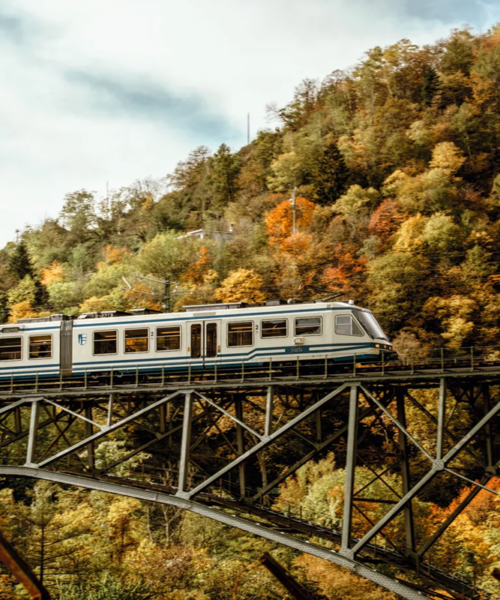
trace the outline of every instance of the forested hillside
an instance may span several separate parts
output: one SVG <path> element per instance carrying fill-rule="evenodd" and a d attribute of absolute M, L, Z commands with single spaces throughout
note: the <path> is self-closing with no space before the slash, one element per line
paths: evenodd
<path fill-rule="evenodd" d="M 181 311 L 183 305 L 219 301 L 259 302 L 269 298 L 311 298 L 311 287 L 338 292 L 373 310 L 401 352 L 428 347 L 500 346 L 500 27 L 480 35 L 466 29 L 453 31 L 448 38 L 421 49 L 406 39 L 390 47 L 371 49 L 351 71 L 334 71 L 321 82 L 302 81 L 288 106 L 268 106 L 270 126 L 241 150 L 197 148 L 162 181 L 143 180 L 101 197 L 86 189 L 68 193 L 60 214 L 23 230 L 0 253 L 1 322 L 37 314 L 94 312 L 106 309 L 161 308 L 164 294 L 162 279 L 172 280 L 172 309 Z M 0 492 L 1 517 L 10 512 L 17 515 L 10 532 L 35 562 L 40 558 L 22 524 L 31 522 L 35 536 L 40 536 L 40 507 L 45 504 L 55 513 L 49 526 L 66 533 L 69 561 L 58 558 L 50 575 L 55 586 L 57 572 L 78 585 L 90 577 L 108 577 L 106 586 L 134 586 L 125 575 L 131 571 L 154 588 L 151 597 L 179 600 L 282 598 L 283 590 L 259 569 L 257 559 L 268 544 L 248 538 L 238 540 L 239 555 L 235 557 L 233 538 L 218 525 L 201 525 L 196 518 L 171 515 L 133 501 L 80 492 L 58 491 L 42 483 L 32 491 Z M 454 544 L 432 560 L 494 590 L 489 571 L 500 564 L 497 502 L 480 494 L 449 532 Z M 310 557 L 296 557 L 282 550 L 283 561 L 330 598 L 381 599 L 392 597 Z M 283 490 L 289 501 L 316 516 L 331 509 L 317 497 L 321 490 L 333 489 L 343 480 L 329 474 L 323 462 Z M 443 498 L 419 506 L 430 522 L 454 509 Z M 291 194 L 297 189 L 297 233 L 292 232 Z M 64 591 L 64 598 L 90 597 L 77 589 Z M 208 232 L 203 240 L 184 234 L 199 229 Z M 123 590 L 110 598 L 143 598 Z M 11 585 L 6 577 L 3 598 L 11 598 Z M 84 554 L 90 542 L 99 558 Z M 157 590 L 159 572 L 164 574 L 165 587 Z M 306 480 L 309 492 L 299 488 Z"/>

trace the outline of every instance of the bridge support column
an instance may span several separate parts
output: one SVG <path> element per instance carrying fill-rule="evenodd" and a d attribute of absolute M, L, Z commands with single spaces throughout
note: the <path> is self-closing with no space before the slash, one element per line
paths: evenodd
<path fill-rule="evenodd" d="M 265 436 L 270 436 L 272 432 L 272 418 L 274 406 L 274 386 L 268 386 L 267 391 L 266 404 L 265 427 Z"/>
<path fill-rule="evenodd" d="M 114 404 L 114 394 L 110 394 L 109 397 L 108 402 L 107 423 L 107 427 L 110 427 L 112 423 L 113 412 Z"/>
<path fill-rule="evenodd" d="M 354 494 L 356 456 L 358 423 L 358 386 L 353 384 L 350 388 L 349 419 L 348 420 L 348 433 L 346 463 L 345 496 L 343 517 L 341 547 L 341 554 L 348 556 L 353 555 L 350 549 L 352 529 L 353 502 Z"/>
<path fill-rule="evenodd" d="M 401 471 L 403 496 L 407 495 L 411 488 L 411 481 L 407 436 L 400 430 L 398 430 L 398 442 L 400 453 L 400 463 Z M 405 506 L 404 511 L 404 520 L 406 543 L 406 550 L 409 555 L 415 552 L 415 544 L 414 521 L 411 499 Z M 397 388 L 396 394 L 397 408 L 397 419 L 406 430 L 405 390 L 402 388 Z"/>
<path fill-rule="evenodd" d="M 35 461 L 36 443 L 38 431 L 40 411 L 39 399 L 34 399 L 31 404 L 31 410 L 29 431 L 27 452 L 26 461 L 26 466 L 35 466 Z"/>
<path fill-rule="evenodd" d="M 190 445 L 192 420 L 192 411 L 193 405 L 191 392 L 186 392 L 185 397 L 183 425 L 182 434 L 181 451 L 179 469 L 179 474 L 178 495 L 182 495 L 186 492 L 188 475 Z"/>
<path fill-rule="evenodd" d="M 85 423 L 86 429 L 86 435 L 88 439 L 93 436 L 94 430 L 92 422 L 93 418 L 93 412 L 92 405 L 86 403 L 85 408 L 85 416 L 87 420 Z M 93 440 L 87 444 L 87 466 L 90 472 L 95 471 L 95 444 Z"/>
<path fill-rule="evenodd" d="M 443 458 L 445 434 L 446 414 L 446 379 L 442 377 L 440 381 L 439 394 L 438 417 L 437 442 L 437 448 L 436 457 L 439 461 Z"/>
<path fill-rule="evenodd" d="M 244 454 L 245 450 L 244 429 L 238 422 L 236 426 L 237 430 L 237 445 L 238 455 L 240 456 Z M 246 482 L 245 463 L 241 463 L 239 466 L 239 474 L 240 496 L 242 500 L 246 495 Z M 235 410 L 236 418 L 243 423 L 243 409 L 241 395 L 236 395 L 235 400 Z"/>
<path fill-rule="evenodd" d="M 492 434 L 492 429 L 491 422 L 489 422 L 485 425 L 486 443 L 486 447 L 487 469 L 493 472 L 489 473 L 493 475 L 494 463 L 494 454 Z M 483 404 L 484 410 L 484 414 L 487 415 L 491 409 L 490 395 L 489 384 L 483 384 L 482 387 Z"/>

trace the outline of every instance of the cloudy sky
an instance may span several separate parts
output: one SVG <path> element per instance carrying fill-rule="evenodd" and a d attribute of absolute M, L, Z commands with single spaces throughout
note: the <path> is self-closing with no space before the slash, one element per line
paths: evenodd
<path fill-rule="evenodd" d="M 43 217 L 58 215 L 65 193 L 84 188 L 105 194 L 107 181 L 112 189 L 145 177 L 163 177 L 198 144 L 215 149 L 224 141 L 236 149 L 246 142 L 246 113 L 251 113 L 252 131 L 266 126 L 265 106 L 273 101 L 281 105 L 290 100 L 295 86 L 305 77 L 322 78 L 335 69 L 352 66 L 371 46 L 391 44 L 405 37 L 421 45 L 446 36 L 450 29 L 468 23 L 481 32 L 500 20 L 500 0 L 182 0 L 86 0 L 82 2 L 63 0 L 0 0 L 0 70 L 2 85 L 0 96 L 0 246 L 15 237 L 15 230 L 39 222 Z"/>

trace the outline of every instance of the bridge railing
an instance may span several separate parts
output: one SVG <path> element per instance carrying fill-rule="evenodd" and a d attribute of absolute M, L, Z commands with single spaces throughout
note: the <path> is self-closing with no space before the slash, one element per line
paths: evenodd
<path fill-rule="evenodd" d="M 379 357 L 369 359 L 360 354 L 334 359 L 326 356 L 308 360 L 301 356 L 277 359 L 258 366 L 243 362 L 227 367 L 217 362 L 204 366 L 192 364 L 183 369 L 171 369 L 166 363 L 153 370 L 139 364 L 132 369 L 87 370 L 80 374 L 68 377 L 58 376 L 44 376 L 38 373 L 29 377 L 20 377 L 14 372 L 0 378 L 0 395 L 47 392 L 81 391 L 101 389 L 129 389 L 154 387 L 161 388 L 176 385 L 209 384 L 227 382 L 273 381 L 278 380 L 289 381 L 311 378 L 328 378 L 356 376 L 391 375 L 399 372 L 438 371 L 469 371 L 500 366 L 500 346 L 479 346 L 400 349 L 396 358 L 394 352 L 382 351 Z"/>

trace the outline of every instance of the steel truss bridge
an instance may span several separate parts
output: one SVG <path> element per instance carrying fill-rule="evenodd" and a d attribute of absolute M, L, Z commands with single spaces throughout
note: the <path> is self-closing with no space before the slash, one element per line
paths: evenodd
<path fill-rule="evenodd" d="M 0 391 L 0 476 L 34 478 L 116 494 L 186 510 L 335 563 L 409 600 L 449 598 L 485 599 L 492 596 L 432 564 L 432 550 L 446 541 L 446 531 L 482 490 L 498 495 L 488 484 L 497 475 L 500 456 L 500 364 L 472 361 L 466 364 L 355 368 L 335 373 L 284 373 L 278 370 L 222 375 L 216 372 L 175 378 L 137 379 L 118 383 L 111 373 L 105 378 L 49 382 L 7 383 Z M 336 527 L 308 520 L 296 506 L 285 507 L 276 502 L 279 486 L 310 461 L 317 461 L 333 450 L 338 467 L 345 468 L 344 508 Z M 417 505 L 443 489 L 452 490 L 458 500 L 452 512 L 430 532 L 420 521 Z M 118 459 L 110 460 L 99 455 L 99 444 L 107 440 L 121 440 L 126 446 Z M 145 457 L 125 478 L 116 471 L 138 456 Z M 366 478 L 361 486 L 355 477 L 361 466 Z M 378 509 L 376 521 L 369 507 Z"/>

